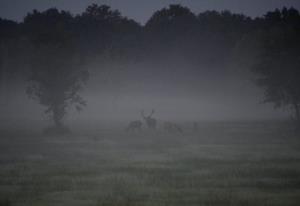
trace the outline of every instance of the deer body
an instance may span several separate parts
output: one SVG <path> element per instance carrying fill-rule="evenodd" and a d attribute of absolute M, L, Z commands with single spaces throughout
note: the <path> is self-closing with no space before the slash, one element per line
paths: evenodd
<path fill-rule="evenodd" d="M 135 132 L 133 131 L 141 131 L 143 123 L 141 122 L 143 121 L 137 120 L 135 121 L 131 121 L 126 129 L 126 131 L 130 132 L 129 131 Z"/>
<path fill-rule="evenodd" d="M 164 122 L 163 127 L 164 130 L 169 133 L 183 133 L 182 129 L 178 124 L 171 122 Z"/>

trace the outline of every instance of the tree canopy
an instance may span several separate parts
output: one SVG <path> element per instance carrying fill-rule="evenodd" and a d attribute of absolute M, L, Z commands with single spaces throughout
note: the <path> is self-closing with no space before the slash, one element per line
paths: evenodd
<path fill-rule="evenodd" d="M 274 103 L 275 107 L 287 106 L 291 106 L 295 112 L 295 117 L 299 123 L 300 121 L 300 113 L 299 109 L 300 103 L 300 40 L 300 16 L 297 10 L 292 8 L 290 9 L 283 8 L 281 11 L 279 10 L 267 13 L 262 21 L 263 25 L 269 25 L 264 30 L 260 37 L 261 45 L 261 49 L 257 64 L 253 66 L 253 71 L 258 74 L 257 84 L 262 87 L 265 89 L 265 101 Z"/>
<path fill-rule="evenodd" d="M 183 69 L 182 74 L 190 70 L 197 71 L 204 70 L 208 72 L 223 74 L 231 65 L 234 55 L 241 59 L 243 53 L 251 50 L 255 57 L 255 64 L 251 65 L 252 69 L 257 76 L 258 85 L 265 89 L 265 100 L 273 103 L 277 106 L 290 106 L 294 108 L 297 119 L 299 120 L 300 87 L 299 83 L 300 22 L 299 12 L 293 8 L 284 8 L 266 13 L 263 17 L 251 18 L 241 14 L 235 14 L 228 11 L 207 11 L 197 14 L 193 13 L 189 8 L 175 4 L 157 11 L 152 15 L 145 25 L 141 25 L 133 20 L 123 16 L 120 12 L 105 5 L 91 4 L 83 13 L 76 15 L 53 8 L 41 12 L 36 10 L 28 14 L 21 23 L 0 19 L 0 31 L 1 73 L 2 77 L 16 68 L 26 71 L 28 81 L 27 94 L 46 107 L 46 112 L 51 114 L 57 127 L 62 126 L 62 121 L 70 105 L 74 105 L 80 111 L 86 102 L 79 94 L 88 78 L 87 64 L 98 61 L 97 70 L 104 70 L 101 61 L 112 64 L 119 61 L 123 64 L 130 62 L 138 63 L 149 62 L 156 64 L 169 60 L 175 65 L 182 61 L 191 62 L 192 67 Z M 14 58 L 22 58 L 22 64 L 17 66 L 12 63 L 12 53 L 16 53 Z"/>

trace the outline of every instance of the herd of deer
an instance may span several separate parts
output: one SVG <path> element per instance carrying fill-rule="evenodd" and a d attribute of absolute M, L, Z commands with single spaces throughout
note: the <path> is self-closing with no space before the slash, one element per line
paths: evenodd
<path fill-rule="evenodd" d="M 153 115 L 155 112 L 153 109 L 149 115 L 145 115 L 144 111 L 141 112 L 141 116 L 143 120 L 144 121 L 139 120 L 131 121 L 128 126 L 127 125 L 126 131 L 131 132 L 140 131 L 142 130 L 143 122 L 144 122 L 149 130 L 156 130 L 157 128 L 157 119 L 153 118 Z M 183 131 L 181 127 L 177 124 L 173 122 L 167 121 L 163 123 L 163 130 L 167 132 L 168 133 L 183 133 Z M 194 122 L 193 129 L 195 132 L 197 128 L 198 127 L 196 122 Z"/>

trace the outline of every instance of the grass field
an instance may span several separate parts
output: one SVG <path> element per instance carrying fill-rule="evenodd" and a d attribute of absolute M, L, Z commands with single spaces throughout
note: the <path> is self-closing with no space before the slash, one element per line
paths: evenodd
<path fill-rule="evenodd" d="M 183 134 L 167 134 L 161 131 L 153 132 L 145 131 L 141 133 L 126 133 L 120 129 L 96 129 L 85 132 L 75 132 L 71 135 L 59 136 L 44 136 L 39 133 L 27 130 L 1 131 L 0 146 L 0 206 L 13 206 L 17 205 L 36 206 L 74 206 L 78 205 L 103 206 L 210 206 L 251 206 L 300 206 L 300 139 L 284 125 L 274 122 L 237 122 L 235 123 L 202 123 L 197 134 L 186 128 Z"/>

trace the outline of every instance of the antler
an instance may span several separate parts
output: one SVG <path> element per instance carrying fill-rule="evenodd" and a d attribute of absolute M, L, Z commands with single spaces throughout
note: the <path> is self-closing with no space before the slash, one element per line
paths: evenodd
<path fill-rule="evenodd" d="M 154 114 L 155 110 L 153 109 L 152 108 L 151 114 L 148 116 L 150 117 Z"/>

